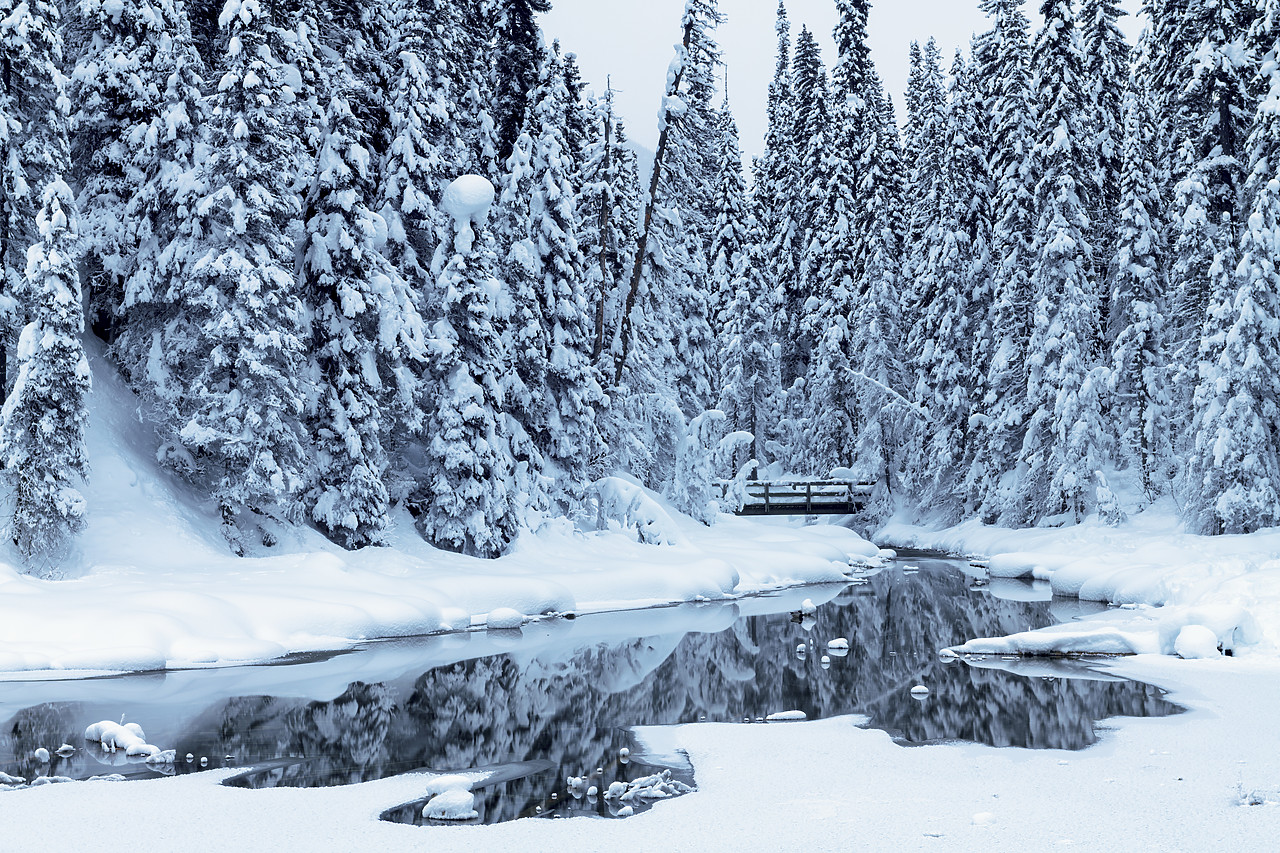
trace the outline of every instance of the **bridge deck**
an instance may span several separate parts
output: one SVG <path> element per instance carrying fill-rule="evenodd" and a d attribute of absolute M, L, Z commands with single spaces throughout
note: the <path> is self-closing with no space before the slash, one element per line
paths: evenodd
<path fill-rule="evenodd" d="M 805 515 L 851 514 L 862 511 L 875 484 L 850 481 L 757 481 L 746 484 L 747 495 L 746 502 L 736 513 L 741 516 Z"/>

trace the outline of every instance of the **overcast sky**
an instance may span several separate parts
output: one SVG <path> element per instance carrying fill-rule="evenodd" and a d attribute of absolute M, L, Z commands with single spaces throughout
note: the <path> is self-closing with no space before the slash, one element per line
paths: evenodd
<path fill-rule="evenodd" d="M 651 149 L 657 141 L 656 115 L 674 44 L 680 39 L 679 23 L 685 0 L 552 0 L 554 10 L 541 18 L 547 39 L 559 38 L 565 50 L 577 54 L 586 80 L 598 92 L 603 91 L 606 75 L 611 75 L 619 107 L 632 138 Z M 909 42 L 937 37 L 947 68 L 957 46 L 967 48 L 972 34 L 989 28 L 976 0 L 880 0 L 873 5 L 869 26 L 870 45 L 876 66 L 897 103 L 900 117 L 908 70 Z M 728 18 L 717 34 L 727 67 L 732 109 L 739 123 L 745 155 L 758 154 L 763 144 L 767 90 L 775 67 L 776 39 L 774 32 L 777 0 L 721 0 L 720 9 Z M 836 17 L 834 0 L 786 0 L 794 38 L 803 23 L 819 37 L 825 63 L 830 67 L 834 48 L 831 36 Z M 1120 21 L 1132 41 L 1138 36 L 1142 23 L 1131 16 Z M 1123 7 L 1136 13 L 1140 0 L 1120 0 Z M 1038 1 L 1027 6 L 1034 25 L 1038 22 Z"/>

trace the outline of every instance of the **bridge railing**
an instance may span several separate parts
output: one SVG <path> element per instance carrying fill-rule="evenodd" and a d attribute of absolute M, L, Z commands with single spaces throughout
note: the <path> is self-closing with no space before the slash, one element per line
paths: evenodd
<path fill-rule="evenodd" d="M 750 481 L 745 484 L 745 503 L 737 513 L 741 515 L 788 515 L 843 514 L 856 512 L 863 508 L 875 485 L 867 482 L 827 480 L 790 480 L 786 481 Z M 723 480 L 720 484 L 726 492 L 731 483 Z"/>

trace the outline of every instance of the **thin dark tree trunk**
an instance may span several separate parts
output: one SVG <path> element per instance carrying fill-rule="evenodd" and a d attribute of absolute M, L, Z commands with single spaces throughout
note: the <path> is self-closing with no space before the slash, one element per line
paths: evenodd
<path fill-rule="evenodd" d="M 628 355 L 630 351 L 633 330 L 632 315 L 642 278 L 648 240 L 664 158 L 671 130 L 671 117 L 667 107 L 668 100 L 678 94 L 688 60 L 688 53 L 694 29 L 694 20 L 689 20 L 685 25 L 682 43 L 685 60 L 664 93 L 663 124 L 656 149 L 647 202 L 637 245 L 637 250 L 620 324 L 621 351 L 617 357 L 614 381 L 615 386 L 620 384 Z"/>

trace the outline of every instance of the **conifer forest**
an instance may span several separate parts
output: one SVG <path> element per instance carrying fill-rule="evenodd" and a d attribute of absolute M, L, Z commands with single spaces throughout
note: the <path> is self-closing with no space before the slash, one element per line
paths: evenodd
<path fill-rule="evenodd" d="M 12 489 L 10 535 L 24 556 L 57 555 L 84 525 L 90 359 L 102 351 L 137 397 L 137 416 L 157 459 L 215 505 L 230 550 L 241 553 L 255 516 L 314 526 L 346 549 L 385 544 L 393 513 L 405 510 L 433 546 L 485 558 L 505 554 L 523 530 L 589 511 L 595 481 L 622 471 L 708 523 L 725 504 L 719 484 L 763 475 L 825 477 L 838 470 L 875 485 L 866 513 L 948 524 L 971 518 L 1011 527 L 1072 524 L 1093 513 L 1118 523 L 1132 503 L 1174 499 L 1190 532 L 1229 535 L 1280 524 L 1280 0 L 1147 0 L 1144 36 L 1127 44 L 1116 0 L 1043 0 L 1035 28 L 1019 0 L 979 0 L 990 27 L 954 56 L 913 43 L 907 92 L 886 92 L 866 46 L 870 0 L 839 0 L 834 55 L 780 3 L 764 152 L 745 165 L 715 34 L 725 11 L 715 0 L 689 0 L 669 28 L 678 46 L 666 77 L 652 167 L 631 142 L 607 80 L 585 81 L 572 51 L 539 29 L 551 0 L 0 0 L 0 338 L 4 399 L 0 462 Z M 481 175 L 497 189 L 489 215 L 462 222 L 441 200 L 460 175 Z"/>

